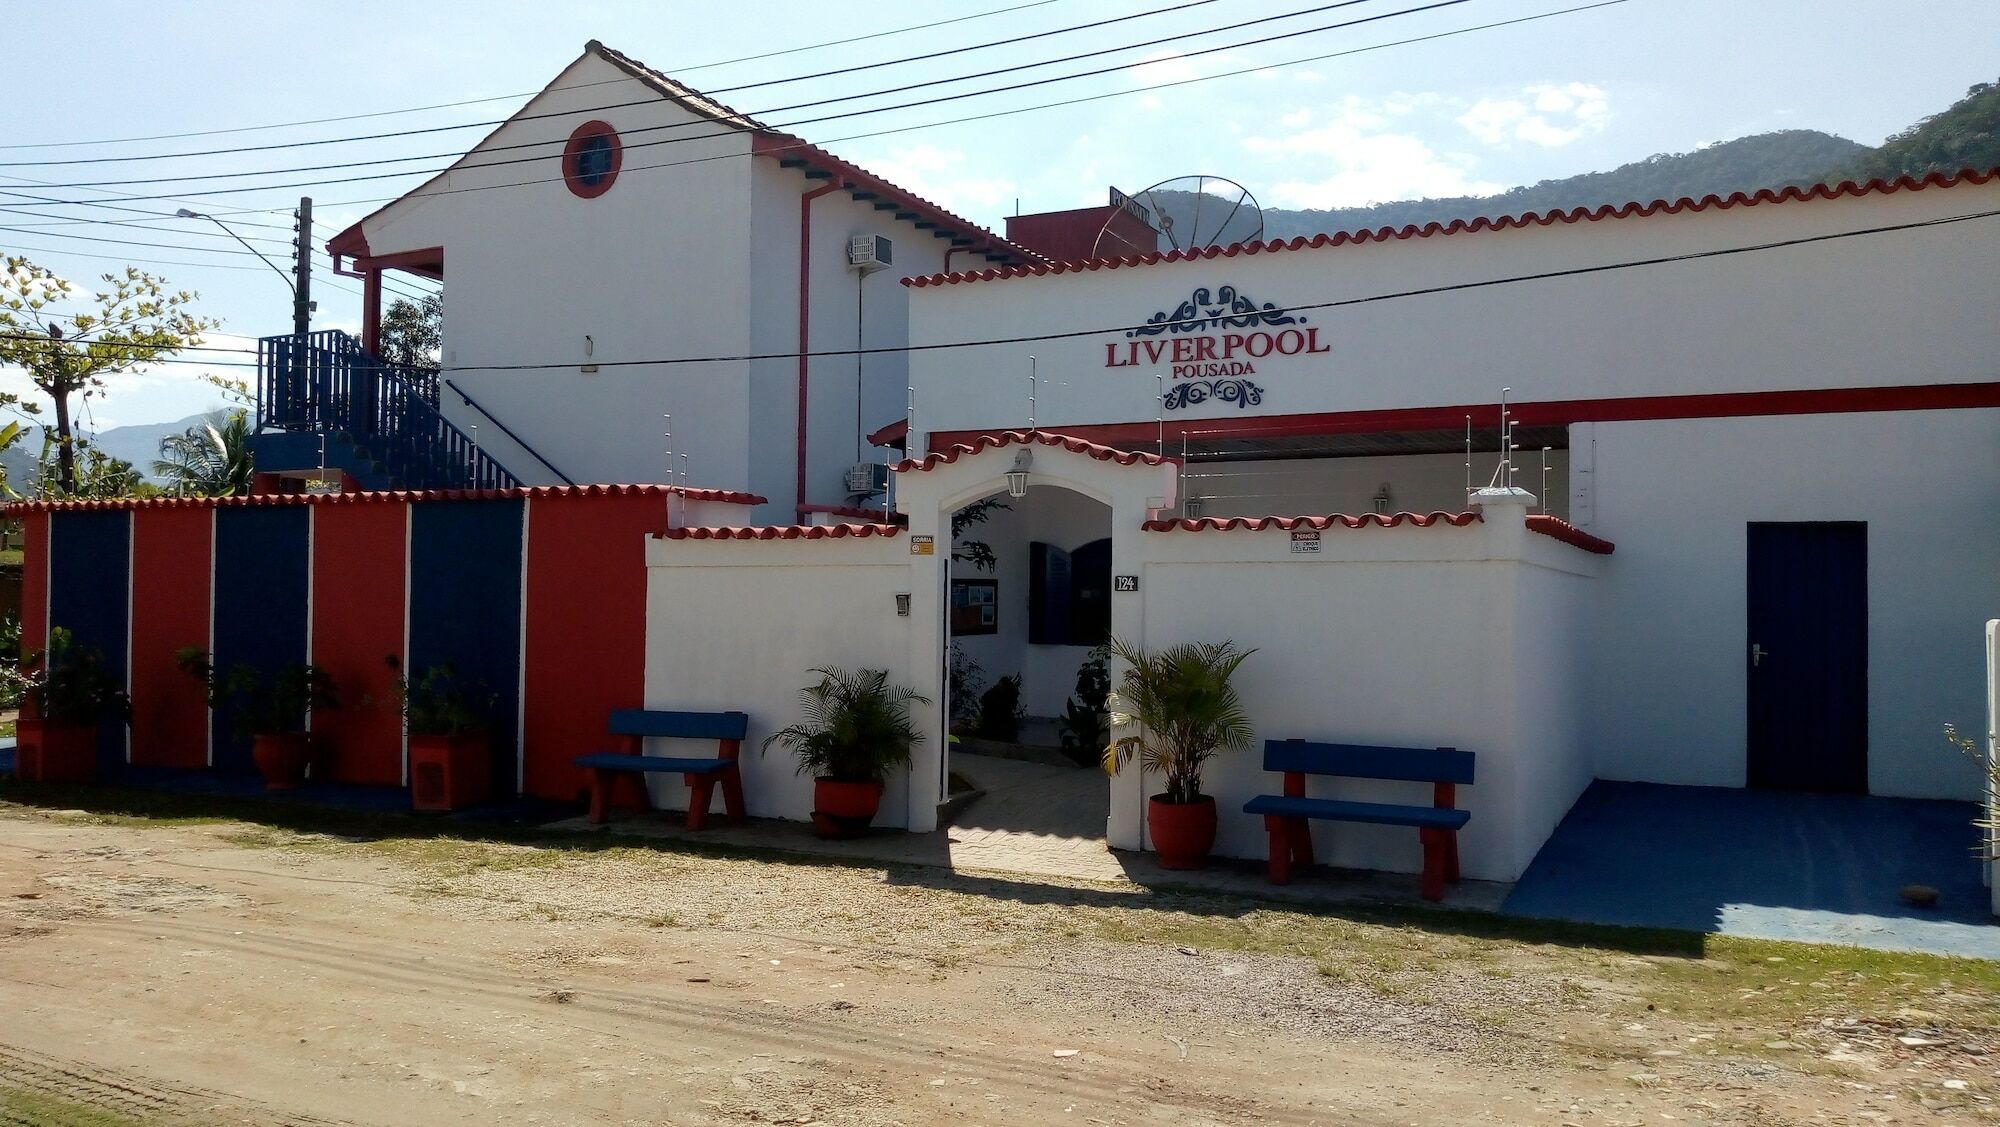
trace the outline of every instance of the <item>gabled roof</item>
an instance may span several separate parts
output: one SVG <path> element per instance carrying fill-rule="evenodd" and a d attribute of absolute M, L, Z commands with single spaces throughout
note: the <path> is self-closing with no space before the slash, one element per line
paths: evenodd
<path fill-rule="evenodd" d="M 878 209 L 895 211 L 895 217 L 949 239 L 954 248 L 983 256 L 990 262 L 1010 267 L 1046 263 L 1042 256 L 797 137 L 777 130 L 752 116 L 724 104 L 593 38 L 585 45 L 584 56 L 594 55 L 695 115 L 753 135 L 753 153 L 777 159 L 783 166 L 803 169 L 808 178 L 832 181 L 859 200 L 874 200 Z M 449 168 L 327 240 L 328 252 L 337 257 L 367 257 L 371 253 L 363 229 L 364 224 L 449 173 Z M 519 112 L 478 142 L 481 146 L 519 116 Z M 590 111 L 579 109 L 579 118 Z"/>
<path fill-rule="evenodd" d="M 976 456 L 990 449 L 1004 448 L 1011 445 L 1037 445 L 1057 447 L 1101 461 L 1111 461 L 1121 465 L 1145 464 L 1149 466 L 1178 465 L 1180 460 L 1149 452 L 1122 450 L 1090 442 L 1064 434 L 1036 429 L 982 435 L 969 444 L 957 444 L 945 450 L 930 453 L 920 459 L 907 458 L 893 467 L 897 473 L 930 471 L 941 465 L 955 464 L 962 456 Z"/>
<path fill-rule="evenodd" d="M 1743 206 L 1834 199 L 1952 187 L 1961 184 L 1981 185 L 2000 179 L 2000 168 L 1894 179 L 1760 190 L 1752 194 L 1708 195 L 1698 199 L 1659 200 L 1508 216 L 1374 229 L 1147 254 L 1139 256 L 947 273 L 902 279 L 905 286 L 921 287 L 1136 267 L 1359 244 L 1626 218 L 1726 210 Z"/>

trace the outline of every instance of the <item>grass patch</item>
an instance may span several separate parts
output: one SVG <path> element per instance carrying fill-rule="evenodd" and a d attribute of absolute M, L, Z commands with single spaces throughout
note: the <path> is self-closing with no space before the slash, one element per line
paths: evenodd
<path fill-rule="evenodd" d="M 12 1127 L 132 1127 L 144 1127 L 145 1121 L 107 1110 L 45 1094 L 18 1088 L 0 1087 L 0 1123 Z"/>

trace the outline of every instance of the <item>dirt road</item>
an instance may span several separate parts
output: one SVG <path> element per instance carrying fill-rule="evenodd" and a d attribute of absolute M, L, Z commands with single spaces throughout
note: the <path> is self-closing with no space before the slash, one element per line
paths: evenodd
<path fill-rule="evenodd" d="M 962 875 L 617 849 L 585 851 L 421 839 L 354 841 L 241 825 L 149 827 L 0 806 L 0 1095 L 0 1123 L 555 1123 L 1604 1124 L 1936 1121 L 1985 1113 L 1985 1048 L 1946 1060 L 1844 1040 L 1858 1063 L 1827 1062 L 1816 1031 L 1753 1029 L 1670 1016 L 1617 976 L 1649 961 L 1616 951 L 1577 957 L 1486 939 L 1466 958 L 1413 931 L 1385 947 L 1370 925 L 1322 921 L 1310 955 L 1226 934 L 1290 935 L 1283 918 L 1240 903 Z M 1737 1046 L 1795 1036 L 1802 1053 L 1741 1051 Z"/>

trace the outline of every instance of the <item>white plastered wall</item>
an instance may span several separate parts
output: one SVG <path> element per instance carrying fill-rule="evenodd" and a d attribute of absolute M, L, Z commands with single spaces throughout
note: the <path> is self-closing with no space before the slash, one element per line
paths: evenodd
<path fill-rule="evenodd" d="M 1591 531 L 1617 543 L 1616 562 L 1598 583 L 1590 617 L 1589 729 L 1600 777 L 1717 786 L 1743 786 L 1746 778 L 1746 524 L 1759 521 L 1865 521 L 1868 527 L 1869 663 L 1869 790 L 1880 795 L 1974 799 L 1980 795 L 1980 774 L 1943 742 L 1944 722 L 1970 730 L 1984 709 L 1978 653 L 1983 623 L 2000 612 L 2000 409 L 1977 409 L 1594 424 L 1572 428 L 1572 449 L 1592 461 Z"/>
<path fill-rule="evenodd" d="M 649 538 L 645 699 L 647 708 L 745 712 L 751 718 L 741 763 L 749 815 L 803 820 L 812 810 L 812 779 L 797 776 L 793 759 L 778 748 L 766 756 L 758 750 L 769 734 L 799 719 L 799 691 L 817 679 L 809 669 L 828 666 L 887 670 L 892 684 L 912 685 L 910 619 L 896 615 L 895 594 L 906 589 L 910 570 L 907 540 L 893 536 L 759 541 Z M 891 778 L 876 824 L 891 827 L 907 826 L 912 801 L 908 777 Z M 654 804 L 663 809 L 685 809 L 687 792 L 678 777 L 650 780 Z M 936 798 L 927 799 L 933 825 Z"/>

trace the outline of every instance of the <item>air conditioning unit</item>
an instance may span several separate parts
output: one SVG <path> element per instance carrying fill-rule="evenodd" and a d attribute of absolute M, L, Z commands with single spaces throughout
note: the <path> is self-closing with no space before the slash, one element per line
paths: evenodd
<path fill-rule="evenodd" d="M 848 261 L 851 268 L 867 273 L 892 266 L 892 242 L 886 235 L 851 235 L 848 248 Z"/>
<path fill-rule="evenodd" d="M 889 466 L 885 464 L 864 462 L 853 465 L 845 473 L 846 492 L 851 496 L 862 497 L 885 492 L 888 486 Z"/>

